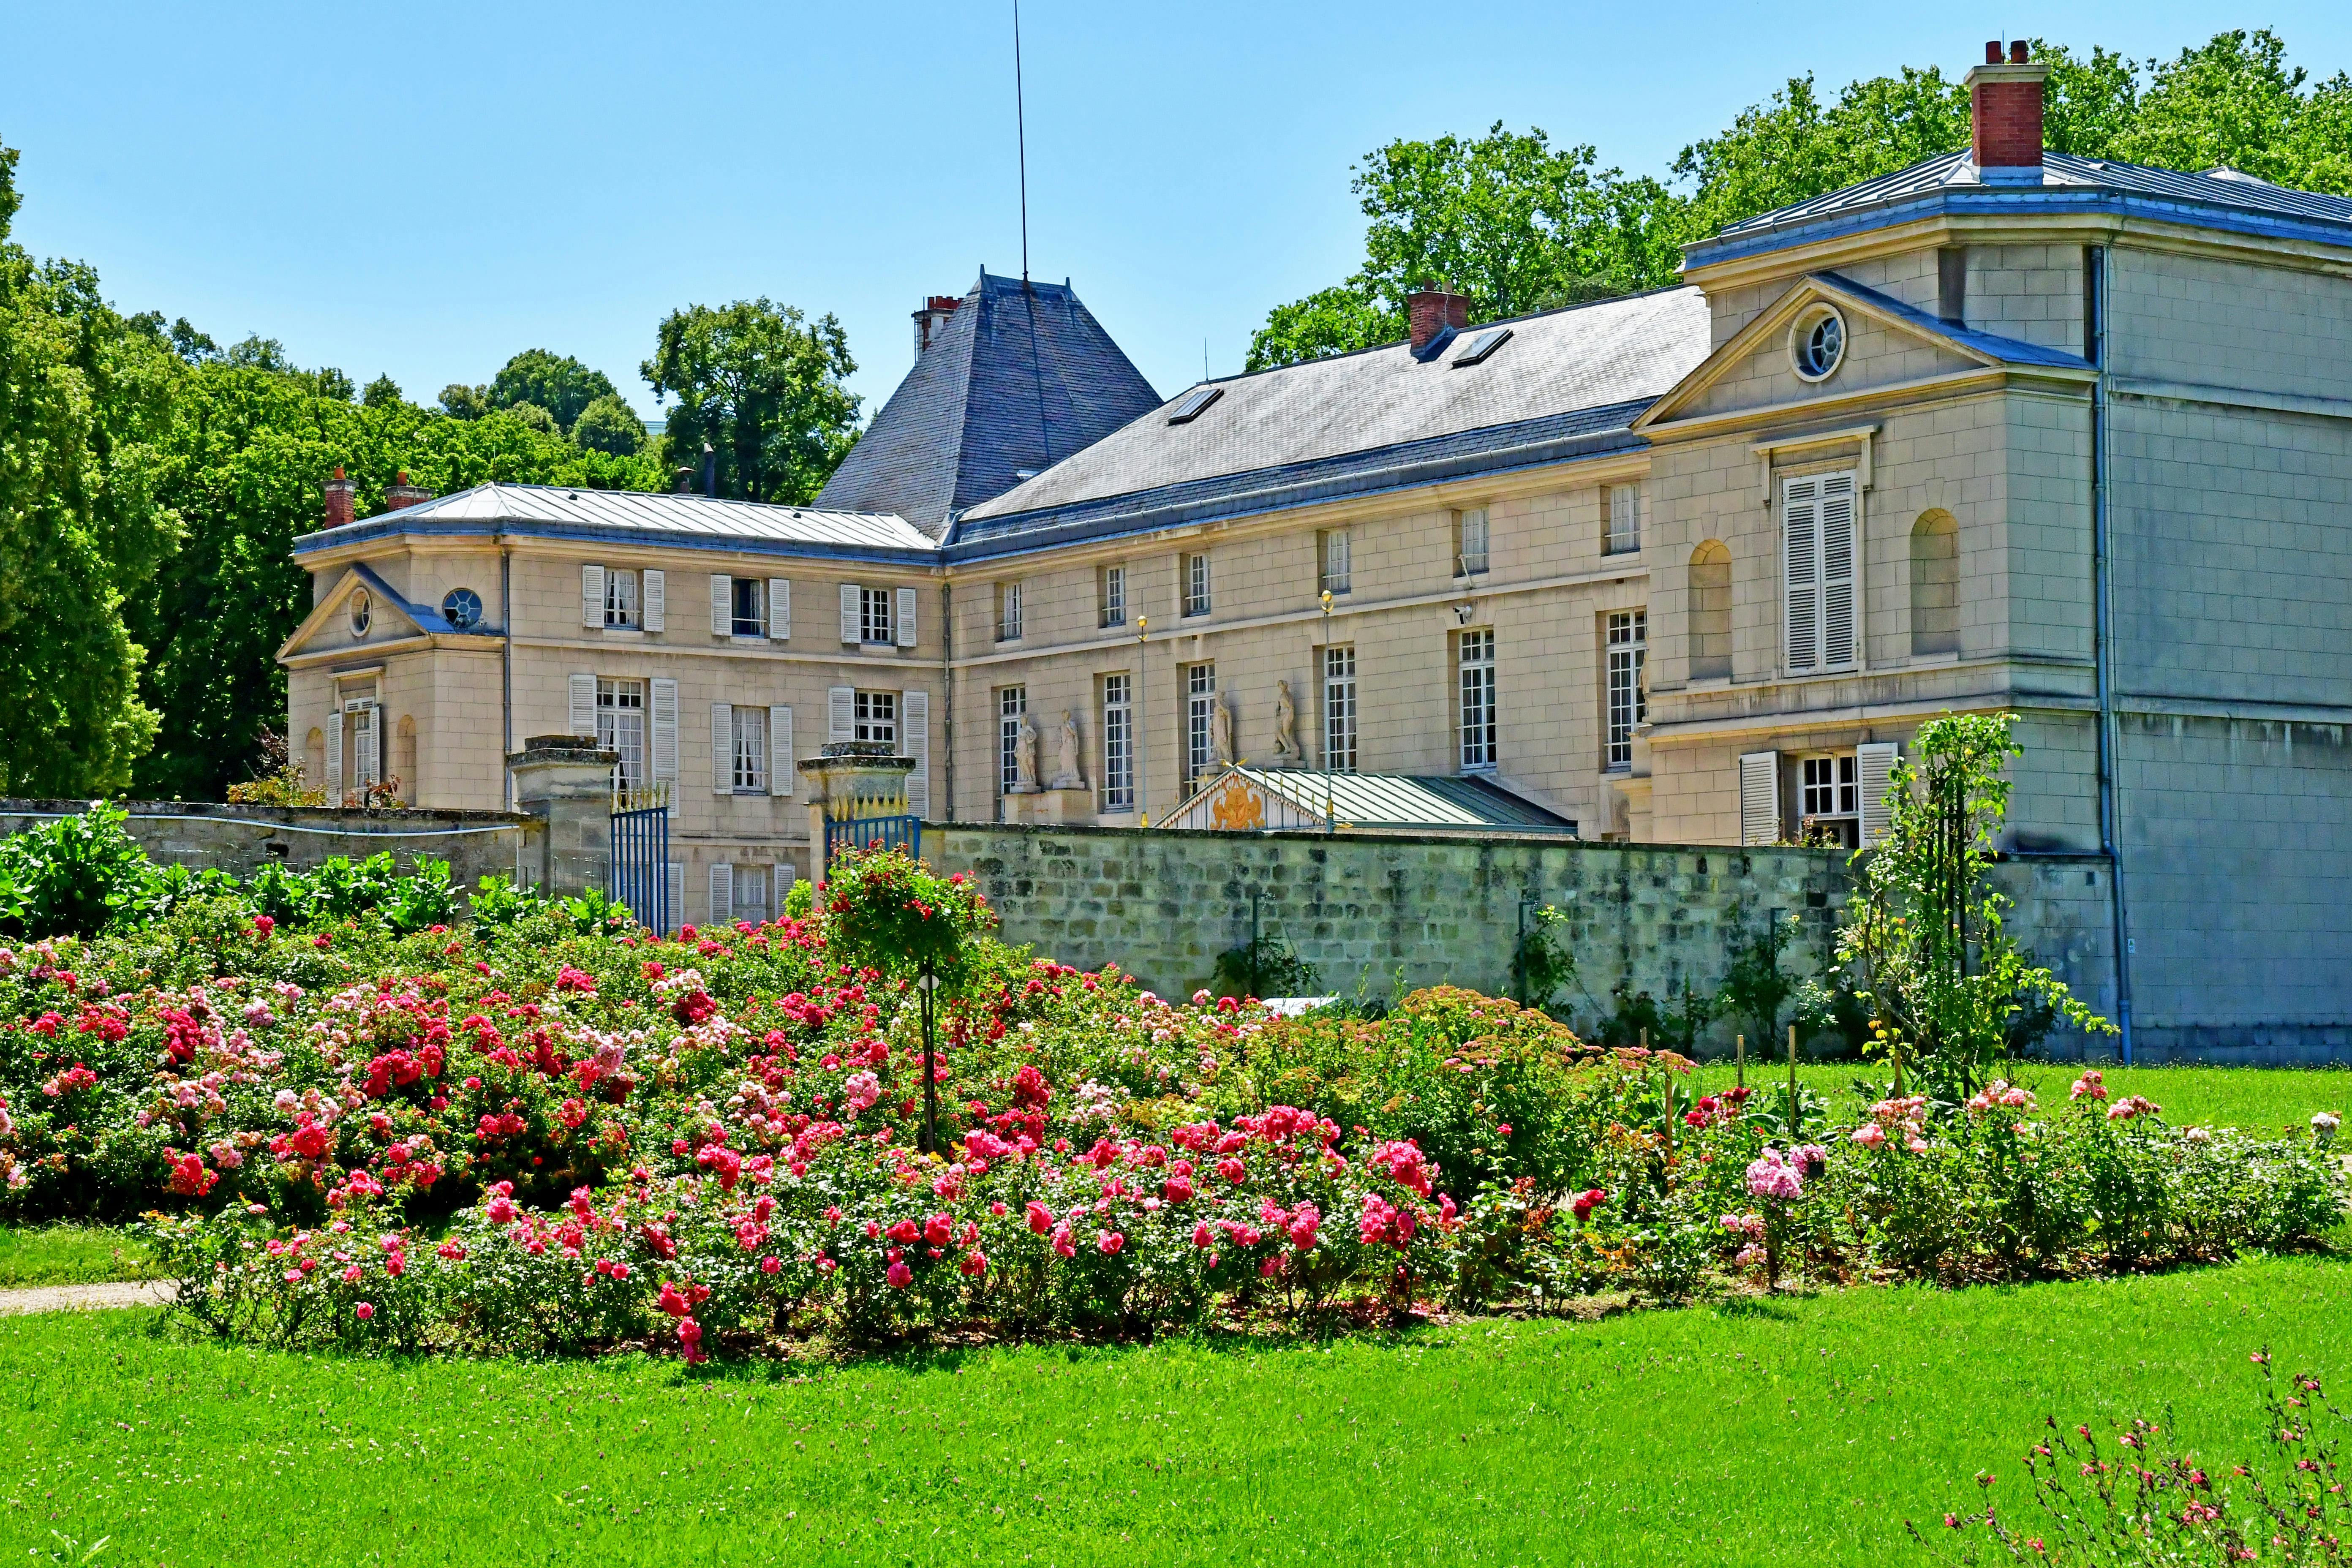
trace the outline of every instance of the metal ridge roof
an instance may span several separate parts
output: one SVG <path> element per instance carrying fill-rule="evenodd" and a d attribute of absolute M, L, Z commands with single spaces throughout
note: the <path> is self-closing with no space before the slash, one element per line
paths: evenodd
<path fill-rule="evenodd" d="M 1842 294 L 1900 319 L 1925 334 L 1948 341 L 2007 363 L 2085 370 L 2091 368 L 2082 356 L 1952 322 L 1837 273 L 1825 271 L 1807 275 L 1828 292 Z"/>
<path fill-rule="evenodd" d="M 448 536 L 506 533 L 652 543 L 739 552 L 936 560 L 936 542 L 897 516 L 766 504 L 668 492 L 617 491 L 495 482 L 296 538 L 292 550 L 299 555 L 345 544 L 411 533 Z"/>
<path fill-rule="evenodd" d="M 1967 152 L 1953 152 L 1744 220 L 1685 247 L 1685 268 L 1763 251 L 1820 234 L 1880 226 L 1937 211 L 2000 213 L 2106 210 L 2197 226 L 2352 246 L 2352 199 L 2298 191 L 2226 169 L 2193 174 L 2053 152 L 2045 153 L 2040 184 L 1984 184 Z"/>
<path fill-rule="evenodd" d="M 1485 829 L 1575 837 L 1577 823 L 1513 794 L 1490 780 L 1473 775 L 1427 775 L 1390 773 L 1324 773 L 1307 768 L 1284 769 L 1243 764 L 1233 764 L 1207 779 L 1162 821 L 1175 823 L 1193 804 L 1234 773 L 1285 801 L 1296 811 L 1323 821 L 1327 790 L 1333 819 L 1350 829 Z"/>
<path fill-rule="evenodd" d="M 1606 456 L 1647 446 L 1629 426 L 1654 400 L 1643 399 L 1435 437 L 1316 461 L 1227 475 L 1024 512 L 961 520 L 948 540 L 945 553 L 950 562 L 972 560 L 1403 489 L 1459 478 Z"/>

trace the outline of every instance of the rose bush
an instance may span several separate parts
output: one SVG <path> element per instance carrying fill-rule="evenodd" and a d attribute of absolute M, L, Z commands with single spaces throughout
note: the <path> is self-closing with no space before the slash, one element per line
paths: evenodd
<path fill-rule="evenodd" d="M 813 1331 L 877 1337 L 984 1323 L 1000 1331 L 1143 1331 L 1223 1314 L 1273 1318 L 1512 1300 L 1542 1306 L 1597 1289 L 1681 1298 L 1717 1281 L 1915 1277 L 1955 1280 L 2147 1266 L 2305 1243 L 2334 1224 L 2340 1191 L 2325 1127 L 2291 1138 L 2170 1127 L 2152 1105 L 2108 1100 L 2095 1075 L 2047 1111 L 2000 1084 L 1962 1106 L 1886 1099 L 1843 1126 L 1810 1116 L 1792 1148 L 1784 1117 L 1737 1092 L 1691 1100 L 1682 1058 L 1592 1047 L 1539 1013 L 1454 989 L 1414 993 L 1382 1018 L 1278 1018 L 1247 1001 L 1158 998 L 1114 970 L 1085 973 L 991 941 L 970 889 L 959 987 L 941 1004 L 939 1152 L 916 1152 L 921 1049 L 906 981 L 841 960 L 824 914 L 655 937 L 614 922 L 609 909 L 496 900 L 482 919 L 404 932 L 381 918 L 257 914 L 242 894 L 197 895 L 134 930 L 0 948 L 0 1202 L 12 1215 L 152 1219 L 188 1318 L 224 1334 L 306 1344 L 546 1354 L 640 1342 L 701 1358 Z"/>

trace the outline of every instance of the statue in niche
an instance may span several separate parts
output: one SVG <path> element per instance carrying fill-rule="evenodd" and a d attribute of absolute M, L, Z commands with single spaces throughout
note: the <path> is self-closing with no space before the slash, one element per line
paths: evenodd
<path fill-rule="evenodd" d="M 1232 714 L 1222 696 L 1213 696 L 1211 703 L 1212 731 L 1214 761 L 1221 765 L 1231 765 L 1235 760 Z"/>
<path fill-rule="evenodd" d="M 1276 766 L 1289 767 L 1297 765 L 1304 760 L 1297 734 L 1297 715 L 1296 703 L 1286 680 L 1277 680 L 1277 689 L 1274 751 Z"/>
<path fill-rule="evenodd" d="M 1021 717 L 1015 741 L 1015 778 L 1013 794 L 1033 794 L 1040 792 L 1040 736 L 1025 711 Z"/>
<path fill-rule="evenodd" d="M 1080 770 L 1080 743 L 1077 727 L 1073 711 L 1065 710 L 1057 737 L 1056 769 L 1049 786 L 1057 790 L 1085 788 Z"/>

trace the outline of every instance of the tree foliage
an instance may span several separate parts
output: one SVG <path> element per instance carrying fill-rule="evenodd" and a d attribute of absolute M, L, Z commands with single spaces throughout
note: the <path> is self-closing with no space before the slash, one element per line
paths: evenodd
<path fill-rule="evenodd" d="M 809 321 L 800 310 L 761 299 L 719 307 L 693 306 L 671 313 L 660 325 L 656 353 L 640 370 L 657 394 L 677 398 L 660 448 L 665 466 L 699 466 L 705 442 L 717 453 L 717 492 L 755 501 L 800 504 L 813 498 L 854 444 L 859 400 L 843 383 L 856 370 L 842 327 L 831 313 Z"/>
<path fill-rule="evenodd" d="M 511 409 L 528 404 L 547 411 L 560 428 L 569 431 L 583 410 L 599 398 L 617 396 L 617 391 L 607 376 L 572 356 L 559 356 L 544 349 L 529 349 L 513 356 L 500 370 L 488 390 L 490 407 Z"/>
<path fill-rule="evenodd" d="M 1681 246 L 1753 216 L 1886 174 L 1969 142 L 1967 89 L 1935 68 L 1907 68 L 1823 95 L 1809 74 L 1740 112 L 1724 131 L 1685 147 L 1665 181 L 1601 169 L 1591 146 L 1552 149 L 1543 131 L 1507 132 L 1498 123 L 1479 140 L 1395 141 L 1357 164 L 1353 186 L 1367 218 L 1365 262 L 1347 281 L 1276 308 L 1251 343 L 1250 370 L 1374 346 L 1403 336 L 1402 293 L 1423 279 L 1449 283 L 1471 297 L 1473 321 L 1489 320 L 1673 282 Z M 2352 195 L 2352 79 L 2340 72 L 2317 83 L 2286 63 L 2284 44 L 2271 31 L 2224 32 L 2169 60 L 2136 61 L 2095 46 L 2086 56 L 2036 39 L 2031 56 L 2050 65 L 2044 142 L 2055 151 L 2186 171 L 2227 167 L 2302 190 Z"/>
<path fill-rule="evenodd" d="M 16 152 L 0 146 L 0 792 L 37 795 L 85 795 L 121 787 L 155 731 L 158 716 L 140 700 L 137 679 L 143 652 L 125 622 L 125 602 L 141 594 L 179 538 L 178 519 L 158 495 L 158 438 L 167 419 L 173 360 L 157 340 L 107 306 L 91 268 L 67 262 L 38 263 L 6 237 L 19 201 L 13 185 Z"/>
<path fill-rule="evenodd" d="M 643 423 L 629 405 L 615 394 L 597 397 L 585 407 L 570 429 L 573 441 L 583 448 L 623 457 L 635 455 L 644 446 L 646 433 Z"/>

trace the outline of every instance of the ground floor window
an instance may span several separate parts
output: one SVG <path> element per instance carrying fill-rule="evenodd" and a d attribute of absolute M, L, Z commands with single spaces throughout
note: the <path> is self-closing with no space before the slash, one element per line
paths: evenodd
<path fill-rule="evenodd" d="M 1106 676 L 1103 680 L 1102 740 L 1103 743 L 1102 810 L 1107 813 L 1129 812 L 1135 808 L 1135 772 L 1133 716 L 1130 678 L 1123 673 Z"/>
<path fill-rule="evenodd" d="M 1490 629 L 1462 632 L 1459 640 L 1459 758 L 1464 771 L 1488 771 L 1497 766 L 1497 729 L 1494 632 Z"/>
<path fill-rule="evenodd" d="M 1350 646 L 1326 647 L 1323 661 L 1323 683 L 1325 733 L 1325 766 L 1333 772 L 1353 772 L 1357 766 L 1357 701 L 1355 649 Z"/>
<path fill-rule="evenodd" d="M 618 752 L 614 781 L 616 788 L 628 789 L 642 788 L 646 782 L 646 684 L 641 680 L 598 678 L 596 696 L 596 733 L 599 748 Z"/>
<path fill-rule="evenodd" d="M 1019 781 L 1020 732 L 1026 714 L 1025 687 L 1015 686 L 1001 689 L 998 694 L 1000 794 L 1013 794 Z"/>
<path fill-rule="evenodd" d="M 1803 842 L 1853 847 L 1859 845 L 1860 791 L 1857 753 L 1847 752 L 1806 756 L 1801 760 L 1799 812 L 1801 838 Z"/>
<path fill-rule="evenodd" d="M 1210 773 L 1217 764 L 1215 710 L 1217 701 L 1215 667 L 1212 662 L 1186 667 L 1185 754 L 1187 788 Z"/>
<path fill-rule="evenodd" d="M 1606 618 L 1607 737 L 1604 764 L 1609 769 L 1623 769 L 1631 766 L 1633 731 L 1645 718 L 1643 679 L 1646 647 L 1646 610 L 1611 613 Z"/>

